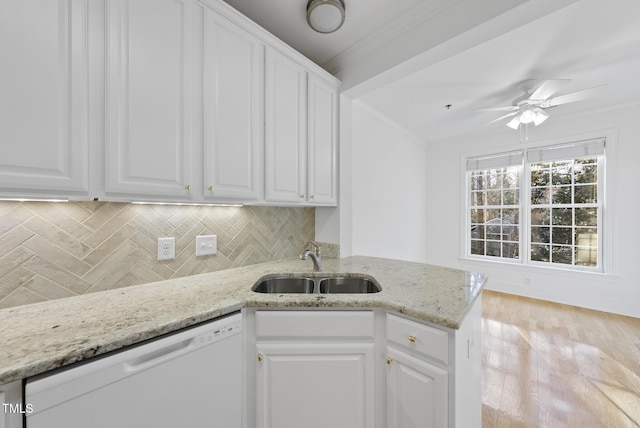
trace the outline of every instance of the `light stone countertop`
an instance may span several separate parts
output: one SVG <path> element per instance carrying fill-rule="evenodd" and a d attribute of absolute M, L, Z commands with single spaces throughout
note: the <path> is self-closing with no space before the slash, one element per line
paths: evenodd
<path fill-rule="evenodd" d="M 317 307 L 322 308 L 384 308 L 451 329 L 458 329 L 486 281 L 486 275 L 425 264 L 387 259 L 357 256 L 340 259 L 325 259 L 320 276 L 338 273 L 357 273 L 373 277 L 382 287 L 382 292 L 367 294 L 269 294 L 252 292 L 251 288 L 262 276 L 272 274 L 312 274 L 312 262 L 293 259 L 266 263 L 176 279 L 0 310 L 0 385 L 32 376 L 228 314 L 246 307 L 267 308 Z"/>

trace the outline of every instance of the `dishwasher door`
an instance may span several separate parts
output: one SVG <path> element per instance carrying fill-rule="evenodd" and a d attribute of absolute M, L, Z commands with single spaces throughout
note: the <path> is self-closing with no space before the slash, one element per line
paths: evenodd
<path fill-rule="evenodd" d="M 32 406 L 33 412 L 26 415 L 26 428 L 127 428 L 214 427 L 241 428 L 242 348 L 240 313 L 183 331 L 77 366 L 27 380 L 25 388 L 25 402 Z"/>

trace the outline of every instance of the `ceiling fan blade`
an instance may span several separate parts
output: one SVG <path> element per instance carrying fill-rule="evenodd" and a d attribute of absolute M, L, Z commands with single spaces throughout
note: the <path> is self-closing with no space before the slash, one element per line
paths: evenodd
<path fill-rule="evenodd" d="M 557 106 L 563 104 L 584 100 L 595 96 L 607 85 L 598 86 L 575 92 L 553 98 L 549 100 L 549 107 Z"/>
<path fill-rule="evenodd" d="M 485 108 L 481 108 L 476 110 L 477 112 L 488 111 L 492 112 L 495 111 L 509 111 L 516 110 L 519 108 L 516 106 L 505 106 L 503 107 L 497 107 Z"/>
<path fill-rule="evenodd" d="M 529 97 L 529 99 L 538 100 L 545 100 L 549 98 L 554 94 L 561 88 L 570 82 L 571 82 L 571 79 L 550 79 L 542 82 Z"/>
<path fill-rule="evenodd" d="M 509 117 L 513 116 L 517 114 L 517 110 L 516 112 L 509 113 L 493 120 L 487 123 L 487 125 L 489 125 L 497 122 Z"/>

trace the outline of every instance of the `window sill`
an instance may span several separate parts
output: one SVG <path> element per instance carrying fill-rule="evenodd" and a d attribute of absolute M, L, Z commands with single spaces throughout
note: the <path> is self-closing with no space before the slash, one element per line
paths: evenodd
<path fill-rule="evenodd" d="M 596 279 L 608 282 L 615 282 L 618 278 L 617 276 L 606 272 L 594 271 L 576 270 L 553 266 L 542 266 L 538 265 L 524 264 L 518 261 L 488 260 L 463 257 L 459 257 L 458 260 L 462 265 L 477 266 L 485 266 L 490 265 L 504 269 L 534 274 L 551 274 L 559 276 L 564 276 L 574 278 L 582 276 L 586 279 Z"/>

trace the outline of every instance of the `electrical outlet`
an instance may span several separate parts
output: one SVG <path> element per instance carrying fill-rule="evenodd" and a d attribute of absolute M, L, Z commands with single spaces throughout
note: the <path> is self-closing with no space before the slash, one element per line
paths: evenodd
<path fill-rule="evenodd" d="M 157 252 L 158 250 L 157 259 L 160 260 L 166 260 L 175 259 L 175 237 L 165 237 L 163 238 L 158 238 L 157 245 Z"/>
<path fill-rule="evenodd" d="M 217 253 L 217 235 L 205 235 L 201 236 L 196 236 L 196 256 L 200 256 L 213 255 Z"/>

